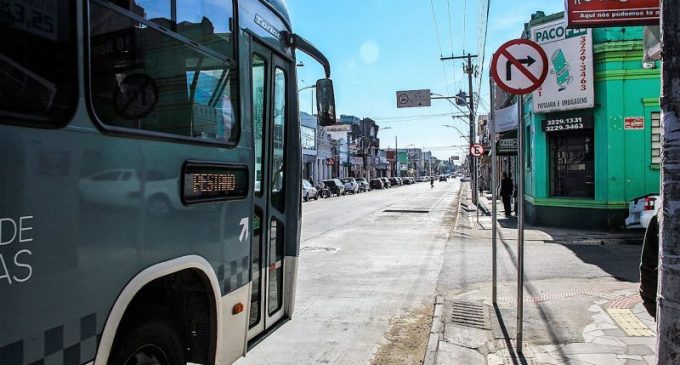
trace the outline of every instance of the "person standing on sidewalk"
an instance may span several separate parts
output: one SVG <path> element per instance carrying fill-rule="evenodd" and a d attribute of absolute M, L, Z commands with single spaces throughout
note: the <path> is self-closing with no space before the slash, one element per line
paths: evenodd
<path fill-rule="evenodd" d="M 511 200 L 513 193 L 514 189 L 514 185 L 512 179 L 507 173 L 503 172 L 502 174 L 500 194 L 502 199 L 503 204 L 506 218 L 507 217 L 511 216 L 512 209 L 511 204 Z"/>

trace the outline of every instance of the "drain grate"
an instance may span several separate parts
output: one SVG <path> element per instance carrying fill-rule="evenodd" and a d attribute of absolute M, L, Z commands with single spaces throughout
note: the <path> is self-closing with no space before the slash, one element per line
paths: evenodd
<path fill-rule="evenodd" d="M 391 213 L 414 213 L 425 214 L 429 213 L 429 210 L 423 210 L 405 209 L 386 209 L 388 210 L 384 210 L 384 212 Z"/>
<path fill-rule="evenodd" d="M 481 329 L 489 329 L 488 318 L 489 318 L 486 306 L 475 303 L 458 301 L 452 304 L 452 313 L 451 322 L 459 325 Z"/>

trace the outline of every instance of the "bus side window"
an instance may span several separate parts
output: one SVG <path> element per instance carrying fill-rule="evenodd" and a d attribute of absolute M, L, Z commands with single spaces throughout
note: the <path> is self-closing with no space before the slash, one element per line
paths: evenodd
<path fill-rule="evenodd" d="M 189 11 L 186 5 L 175 5 L 180 14 L 185 14 L 186 20 L 169 19 L 170 15 L 163 2 L 141 1 L 127 9 L 115 9 L 117 5 L 91 0 L 90 22 L 91 40 L 92 101 L 95 112 L 101 122 L 110 126 L 154 132 L 225 143 L 235 143 L 239 134 L 237 114 L 237 74 L 234 70 L 232 33 L 228 31 L 228 18 L 217 18 L 222 24 L 213 23 L 210 16 L 199 17 L 201 11 L 210 11 L 211 7 L 198 7 Z M 185 42 L 181 35 L 204 43 Z M 138 20 L 145 15 L 156 17 L 151 19 Z"/>
<path fill-rule="evenodd" d="M 75 1 L 55 1 L 43 3 L 34 6 L 28 1 L 10 1 L 2 0 L 0 4 L 0 123 L 8 122 L 15 123 L 20 121 L 35 124 L 55 126 L 66 125 L 75 109 L 78 97 L 77 78 L 76 24 Z"/>
<path fill-rule="evenodd" d="M 264 142 L 263 138 L 264 134 L 265 102 L 266 95 L 265 91 L 266 79 L 266 64 L 263 58 L 255 53 L 252 59 L 252 76 L 253 88 L 252 92 L 253 104 L 253 130 L 254 136 L 255 162 L 255 168 L 254 191 L 260 197 L 262 193 L 263 152 Z"/>
<path fill-rule="evenodd" d="M 287 109 L 286 100 L 286 75 L 284 71 L 277 67 L 275 70 L 274 83 L 274 110 L 272 138 L 273 142 L 273 154 L 271 175 L 272 185 L 271 189 L 272 195 L 272 202 L 274 206 L 283 211 L 284 203 L 284 196 L 283 191 L 285 178 L 284 174 L 285 152 L 285 138 Z"/>

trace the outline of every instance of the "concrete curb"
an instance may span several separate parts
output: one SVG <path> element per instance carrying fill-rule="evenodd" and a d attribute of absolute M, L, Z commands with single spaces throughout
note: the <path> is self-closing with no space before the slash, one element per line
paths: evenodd
<path fill-rule="evenodd" d="M 443 309 L 444 299 L 442 295 L 436 295 L 435 304 L 430 335 L 428 341 L 427 348 L 424 360 L 422 365 L 436 365 L 436 357 L 439 346 L 439 342 L 443 339 L 444 329 Z"/>
<path fill-rule="evenodd" d="M 443 338 L 445 325 L 443 315 L 444 297 L 441 295 L 436 295 L 435 300 L 431 329 L 423 365 L 435 365 L 437 352 L 439 348 L 439 343 Z M 464 190 L 462 183 L 458 192 L 456 212 L 455 210 L 456 217 L 453 226 L 454 230 L 457 226 L 460 215 L 459 213 L 461 205 L 463 192 Z"/>

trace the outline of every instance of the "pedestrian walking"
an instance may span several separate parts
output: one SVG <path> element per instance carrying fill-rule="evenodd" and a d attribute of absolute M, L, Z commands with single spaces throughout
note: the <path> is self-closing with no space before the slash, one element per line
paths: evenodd
<path fill-rule="evenodd" d="M 513 195 L 514 190 L 514 186 L 513 182 L 511 178 L 506 172 L 502 173 L 501 188 L 500 193 L 502 200 L 506 217 L 511 216 L 512 209 L 511 204 L 511 199 Z"/>

